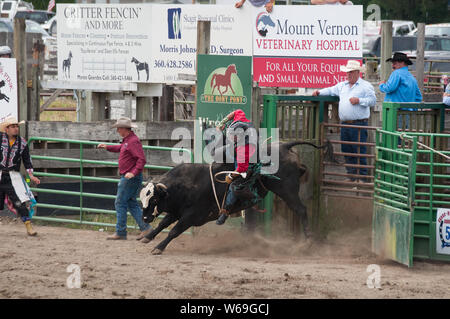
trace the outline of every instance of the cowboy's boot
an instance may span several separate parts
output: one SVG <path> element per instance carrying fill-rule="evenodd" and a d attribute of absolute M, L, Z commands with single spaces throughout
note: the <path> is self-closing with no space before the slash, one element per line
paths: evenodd
<path fill-rule="evenodd" d="M 219 217 L 216 221 L 217 226 L 218 225 L 221 225 L 225 223 L 226 219 L 228 218 L 229 212 L 227 210 L 223 209 L 221 209 Z"/>
<path fill-rule="evenodd" d="M 36 236 L 37 234 L 37 232 L 33 230 L 31 223 L 31 222 L 32 221 L 28 220 L 24 222 L 25 225 L 27 230 L 27 234 L 30 236 Z"/>

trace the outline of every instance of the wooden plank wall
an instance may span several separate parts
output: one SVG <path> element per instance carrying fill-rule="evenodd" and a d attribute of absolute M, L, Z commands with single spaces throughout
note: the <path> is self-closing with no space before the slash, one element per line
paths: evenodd
<path fill-rule="evenodd" d="M 33 60 L 33 46 L 36 41 L 39 40 L 42 42 L 42 35 L 38 33 L 26 33 L 27 43 L 26 42 L 27 60 L 27 69 L 29 74 L 31 71 L 31 67 L 33 63 L 37 63 Z M 13 33 L 7 32 L 0 32 L 0 46 L 6 45 L 10 47 L 13 53 L 13 58 L 14 56 L 14 46 Z"/>
<path fill-rule="evenodd" d="M 106 121 L 86 123 L 68 122 L 50 122 L 28 121 L 26 125 L 26 137 L 47 137 L 104 142 L 119 143 L 121 139 L 115 129 L 111 127 L 115 121 Z M 136 122 L 137 126 L 134 130 L 144 145 L 151 145 L 172 147 L 176 145 L 191 149 L 193 148 L 193 121 L 184 122 Z M 78 144 L 54 142 L 35 142 L 30 145 L 32 155 L 53 156 L 73 158 L 79 158 L 80 153 Z M 32 164 L 38 171 L 79 175 L 79 164 L 59 161 L 38 160 L 34 159 Z M 147 164 L 155 165 L 172 166 L 177 165 L 172 160 L 170 152 L 166 151 L 146 150 Z M 118 169 L 112 166 L 91 164 L 84 164 L 84 174 L 88 176 L 118 176 Z M 84 146 L 84 159 L 118 161 L 118 153 L 113 153 L 97 149 L 93 146 Z M 172 140 L 172 132 L 178 128 L 183 128 L 191 135 Z M 150 170 L 146 169 L 144 173 L 144 177 L 164 174 L 165 171 Z"/>

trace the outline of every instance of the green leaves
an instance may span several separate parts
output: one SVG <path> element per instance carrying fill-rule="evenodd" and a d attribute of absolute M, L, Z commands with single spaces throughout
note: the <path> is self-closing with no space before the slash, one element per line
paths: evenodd
<path fill-rule="evenodd" d="M 384 20 L 413 20 L 416 24 L 419 22 L 423 22 L 427 24 L 446 22 L 448 15 L 447 0 L 352 0 L 355 5 L 364 5 L 364 18 L 366 19 L 371 13 L 366 11 L 367 6 L 371 4 L 376 4 L 380 6 L 381 10 L 381 18 Z"/>

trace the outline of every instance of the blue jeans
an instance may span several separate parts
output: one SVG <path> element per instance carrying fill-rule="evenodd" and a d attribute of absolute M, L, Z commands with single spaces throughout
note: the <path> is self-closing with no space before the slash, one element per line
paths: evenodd
<path fill-rule="evenodd" d="M 410 116 L 409 114 L 405 114 L 405 115 L 398 115 L 398 126 L 397 124 L 398 129 L 403 129 L 403 116 L 405 117 L 405 130 L 408 130 L 409 128 Z"/>
<path fill-rule="evenodd" d="M 122 174 L 118 185 L 118 189 L 115 204 L 117 215 L 116 233 L 120 236 L 127 236 L 127 211 L 129 210 L 131 214 L 135 220 L 141 231 L 147 230 L 150 226 L 143 221 L 142 216 L 142 211 L 136 199 L 139 191 L 141 189 L 142 183 L 143 178 L 142 173 L 130 179 L 126 179 Z"/>
<path fill-rule="evenodd" d="M 358 133 L 359 129 L 350 127 L 341 127 L 341 140 L 344 141 L 358 142 Z M 341 144 L 341 148 L 342 152 L 347 153 L 354 153 L 367 154 L 367 146 L 350 145 L 346 144 Z M 363 165 L 367 165 L 367 157 L 359 157 L 345 156 L 345 160 L 346 164 Z M 368 175 L 368 171 L 367 168 L 346 167 L 347 173 L 349 174 Z M 359 142 L 367 143 L 368 132 L 367 134 L 367 129 L 360 129 L 360 138 Z M 368 126 L 367 122 L 357 121 L 352 125 L 361 126 Z M 355 180 L 355 177 L 350 179 Z"/>

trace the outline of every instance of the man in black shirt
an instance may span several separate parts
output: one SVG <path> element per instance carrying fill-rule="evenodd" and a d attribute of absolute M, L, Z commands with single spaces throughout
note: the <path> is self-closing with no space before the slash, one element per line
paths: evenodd
<path fill-rule="evenodd" d="M 3 209 L 4 198 L 7 196 L 11 205 L 8 207 L 19 214 L 26 227 L 28 235 L 33 236 L 37 234 L 32 228 L 30 215 L 27 207 L 26 202 L 30 201 L 32 195 L 29 189 L 20 173 L 20 168 L 22 160 L 29 176 L 32 182 L 36 184 L 40 183 L 39 179 L 33 175 L 33 168 L 27 142 L 23 137 L 19 136 L 19 124 L 24 122 L 19 123 L 14 117 L 7 117 L 0 125 L 0 140 L 1 144 L 0 157 L 0 209 Z"/>

